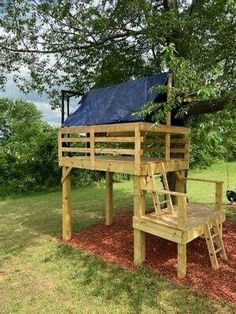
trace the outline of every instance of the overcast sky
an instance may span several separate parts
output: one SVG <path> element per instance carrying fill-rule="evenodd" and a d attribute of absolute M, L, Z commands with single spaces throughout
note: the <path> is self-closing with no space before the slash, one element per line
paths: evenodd
<path fill-rule="evenodd" d="M 39 96 L 39 95 L 35 93 L 23 94 L 17 87 L 14 82 L 11 78 L 9 78 L 6 85 L 5 91 L 4 91 L 0 89 L 0 98 L 6 97 L 12 99 L 16 100 L 15 99 L 19 100 L 20 99 L 29 101 L 33 102 L 42 113 L 43 115 L 43 120 L 51 124 L 51 125 L 58 126 L 60 125 L 60 109 L 55 110 L 51 110 L 49 103 L 49 101 L 46 96 Z"/>

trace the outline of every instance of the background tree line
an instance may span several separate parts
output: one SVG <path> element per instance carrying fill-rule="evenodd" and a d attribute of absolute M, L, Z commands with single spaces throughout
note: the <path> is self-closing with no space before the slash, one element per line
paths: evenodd
<path fill-rule="evenodd" d="M 57 155 L 57 129 L 42 121 L 42 116 L 33 103 L 22 101 L 14 101 L 6 98 L 0 100 L 0 195 L 4 196 L 12 194 L 18 194 L 30 191 L 56 190 L 60 186 L 61 171 L 58 166 Z M 191 167 L 204 167 L 209 166 L 214 162 L 218 160 L 236 160 L 236 110 L 226 111 L 215 114 L 208 114 L 196 117 L 189 120 L 189 124 L 192 128 L 191 139 L 192 144 L 191 163 Z M 74 184 L 81 186 L 97 182 L 103 178 L 104 174 L 100 172 L 91 171 L 79 169 L 74 177 Z M 116 181 L 126 177 L 116 176 Z"/>

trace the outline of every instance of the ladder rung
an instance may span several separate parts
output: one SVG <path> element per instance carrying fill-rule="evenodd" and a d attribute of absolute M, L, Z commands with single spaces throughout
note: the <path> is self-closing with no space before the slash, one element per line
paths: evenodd
<path fill-rule="evenodd" d="M 212 235 L 212 239 L 213 239 L 219 235 L 219 233 L 216 233 Z"/>
<path fill-rule="evenodd" d="M 220 248 L 216 249 L 215 252 L 216 254 L 222 250 L 221 246 Z"/>

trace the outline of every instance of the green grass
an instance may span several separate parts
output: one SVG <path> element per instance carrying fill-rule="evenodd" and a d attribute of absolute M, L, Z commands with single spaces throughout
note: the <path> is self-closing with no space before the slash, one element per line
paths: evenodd
<path fill-rule="evenodd" d="M 117 266 L 106 263 L 95 257 L 59 244 L 58 239 L 61 233 L 61 214 L 60 210 L 61 196 L 59 192 L 46 194 L 42 194 L 15 199 L 7 199 L 0 201 L 0 313 L 126 313 L 231 313 L 235 310 L 229 303 L 221 301 L 213 302 L 197 295 L 189 289 L 177 287 L 163 277 L 153 273 L 145 267 L 134 273 L 128 272 Z M 78 231 L 89 226 L 103 222 L 104 194 L 104 185 L 95 187 L 81 188 L 73 191 L 73 230 Z M 115 183 L 114 200 L 116 212 L 132 209 L 132 182 Z M 192 181 L 189 185 L 190 200 L 210 203 L 214 202 L 214 190 Z M 190 176 L 224 180 L 226 176 L 225 164 L 214 165 L 211 169 L 191 172 Z M 230 163 L 229 166 L 232 173 L 236 173 L 236 163 Z M 236 176 L 232 177 L 232 187 L 236 187 Z M 228 211 L 228 217 L 232 218 L 233 214 Z"/>

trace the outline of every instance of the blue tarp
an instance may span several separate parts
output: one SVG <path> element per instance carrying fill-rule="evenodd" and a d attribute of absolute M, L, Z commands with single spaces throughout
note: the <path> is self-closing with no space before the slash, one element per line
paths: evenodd
<path fill-rule="evenodd" d="M 148 101 L 158 101 L 158 94 L 152 90 L 152 87 L 156 85 L 165 85 L 167 81 L 168 73 L 162 73 L 160 74 L 156 74 L 143 78 L 103 88 L 92 90 L 85 94 L 79 104 L 77 109 L 68 117 L 64 123 L 64 126 L 74 126 L 89 125 L 104 124 L 128 122 L 143 121 L 145 118 L 134 116 L 133 113 L 138 112 Z"/>

